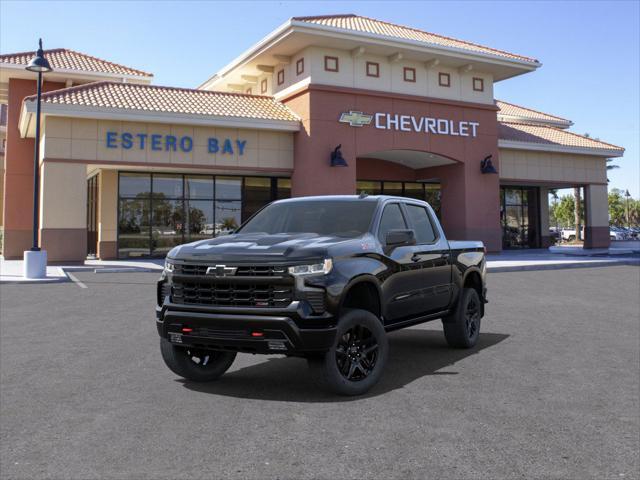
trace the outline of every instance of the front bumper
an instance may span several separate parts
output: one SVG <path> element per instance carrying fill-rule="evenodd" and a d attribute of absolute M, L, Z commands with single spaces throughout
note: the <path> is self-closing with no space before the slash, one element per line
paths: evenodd
<path fill-rule="evenodd" d="M 166 299 L 163 305 L 156 310 L 158 335 L 175 344 L 209 349 L 262 354 L 287 354 L 294 355 L 328 350 L 334 341 L 336 332 L 335 318 L 328 313 L 321 315 L 313 315 L 306 302 L 294 301 L 285 309 L 264 308 L 206 307 L 195 305 L 173 304 Z"/>

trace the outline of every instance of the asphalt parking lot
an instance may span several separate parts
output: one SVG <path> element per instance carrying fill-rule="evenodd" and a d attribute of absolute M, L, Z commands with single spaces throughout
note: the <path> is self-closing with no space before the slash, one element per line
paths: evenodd
<path fill-rule="evenodd" d="M 315 388 L 303 359 L 239 355 L 230 371 L 218 382 L 204 385 L 184 383 L 166 368 L 160 357 L 153 312 L 156 273 L 74 274 L 87 288 L 71 283 L 44 285 L 0 285 L 0 477 L 10 479 L 71 478 L 75 479 L 218 478 L 461 478 L 638 478 L 640 441 L 640 268 L 624 266 L 586 269 L 492 274 L 489 280 L 490 299 L 478 347 L 468 352 L 447 348 L 438 322 L 390 334 L 391 359 L 382 382 L 363 398 L 333 397 Z"/>

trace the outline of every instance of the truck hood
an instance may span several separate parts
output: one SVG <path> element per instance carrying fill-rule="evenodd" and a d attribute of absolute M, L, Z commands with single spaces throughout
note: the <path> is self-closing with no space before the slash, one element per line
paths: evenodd
<path fill-rule="evenodd" d="M 168 258 L 179 260 L 199 262 L 267 263 L 283 263 L 290 262 L 294 263 L 309 260 L 319 260 L 331 257 L 331 251 L 338 245 L 342 245 L 356 240 L 333 236 L 323 236 L 311 233 L 273 234 L 245 234 L 239 233 L 200 241 L 178 246 L 169 252 Z"/>

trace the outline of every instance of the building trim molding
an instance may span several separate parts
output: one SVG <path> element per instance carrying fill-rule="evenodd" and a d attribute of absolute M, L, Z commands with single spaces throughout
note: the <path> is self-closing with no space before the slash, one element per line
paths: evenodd
<path fill-rule="evenodd" d="M 606 158 L 613 157 L 621 157 L 625 151 L 621 151 L 612 149 L 600 149 L 584 147 L 580 147 L 566 146 L 554 144 L 542 144 L 527 142 L 522 142 L 498 139 L 498 148 L 505 149 L 535 151 L 562 153 L 588 155 Z"/>

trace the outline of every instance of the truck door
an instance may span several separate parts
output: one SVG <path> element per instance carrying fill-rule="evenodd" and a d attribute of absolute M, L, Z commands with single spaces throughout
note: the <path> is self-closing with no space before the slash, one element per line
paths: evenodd
<path fill-rule="evenodd" d="M 452 293 L 452 284 L 451 257 L 448 242 L 439 232 L 432 214 L 424 205 L 406 202 L 402 205 L 410 228 L 414 230 L 416 238 L 416 245 L 411 247 L 412 253 L 411 258 L 414 268 L 418 268 L 417 281 L 420 286 L 419 300 L 421 312 L 426 314 L 441 311 L 448 307 Z"/>
<path fill-rule="evenodd" d="M 423 307 L 419 294 L 421 272 L 416 267 L 416 263 L 412 260 L 414 245 L 403 245 L 392 247 L 386 245 L 386 235 L 391 230 L 407 230 L 407 223 L 399 202 L 385 204 L 380 220 L 378 231 L 378 236 L 388 260 L 389 274 L 382 284 L 385 324 L 390 324 L 419 315 Z"/>

